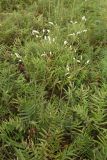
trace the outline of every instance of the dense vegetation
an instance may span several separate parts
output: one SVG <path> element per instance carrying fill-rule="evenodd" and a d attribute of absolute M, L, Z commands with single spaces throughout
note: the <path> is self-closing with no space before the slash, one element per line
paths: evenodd
<path fill-rule="evenodd" d="M 0 160 L 107 160 L 107 52 L 107 2 L 103 0 L 1 0 L 0 3 Z"/>

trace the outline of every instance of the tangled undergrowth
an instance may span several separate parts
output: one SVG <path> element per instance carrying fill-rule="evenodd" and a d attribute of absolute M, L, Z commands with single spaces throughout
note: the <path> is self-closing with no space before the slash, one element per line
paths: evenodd
<path fill-rule="evenodd" d="M 0 3 L 0 159 L 3 160 L 107 160 L 107 53 L 106 55 L 107 47 L 107 2 L 103 0 L 102 1 L 96 0 L 39 0 L 1 0 Z"/>

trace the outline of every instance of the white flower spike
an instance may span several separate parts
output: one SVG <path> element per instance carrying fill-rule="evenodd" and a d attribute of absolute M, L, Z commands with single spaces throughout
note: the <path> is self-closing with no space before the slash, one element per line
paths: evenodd
<path fill-rule="evenodd" d="M 48 22 L 49 24 L 54 25 L 54 23 L 52 22 Z"/>
<path fill-rule="evenodd" d="M 68 43 L 65 39 L 64 44 L 65 45 L 69 44 Z"/>
<path fill-rule="evenodd" d="M 75 36 L 75 33 L 71 33 L 71 34 L 68 35 L 70 36 Z"/>
<path fill-rule="evenodd" d="M 88 60 L 87 59 L 86 64 L 89 64 L 90 60 Z"/>
<path fill-rule="evenodd" d="M 15 53 L 15 55 L 17 58 L 21 58 L 21 56 L 17 53 Z"/>
<path fill-rule="evenodd" d="M 32 30 L 32 35 L 39 34 L 39 31 L 35 30 Z"/>
<path fill-rule="evenodd" d="M 80 60 L 75 60 L 79 63 L 80 63 Z"/>
<path fill-rule="evenodd" d="M 66 68 L 69 73 L 70 70 L 69 65 L 67 64 Z"/>
<path fill-rule="evenodd" d="M 84 15 L 82 18 L 82 21 L 86 21 L 86 17 Z"/>
<path fill-rule="evenodd" d="M 87 29 L 86 29 L 81 32 L 87 32 Z"/>

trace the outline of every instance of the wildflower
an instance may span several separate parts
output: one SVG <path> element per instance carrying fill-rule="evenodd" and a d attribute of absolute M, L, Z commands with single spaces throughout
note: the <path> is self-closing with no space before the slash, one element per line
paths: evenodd
<path fill-rule="evenodd" d="M 69 22 L 73 24 L 73 21 L 72 20 Z"/>
<path fill-rule="evenodd" d="M 46 54 L 41 54 L 41 58 L 43 56 L 46 56 Z"/>
<path fill-rule="evenodd" d="M 65 39 L 64 44 L 65 45 L 69 44 L 68 43 Z"/>
<path fill-rule="evenodd" d="M 32 35 L 39 34 L 39 31 L 35 30 L 32 30 Z"/>
<path fill-rule="evenodd" d="M 75 60 L 79 63 L 80 63 L 80 60 Z"/>
<path fill-rule="evenodd" d="M 40 36 L 36 35 L 36 39 L 37 38 Z"/>
<path fill-rule="evenodd" d="M 82 21 L 86 21 L 86 17 L 84 15 L 82 18 Z"/>
<path fill-rule="evenodd" d="M 77 35 L 81 34 L 81 31 L 79 31 L 76 33 Z"/>
<path fill-rule="evenodd" d="M 86 29 L 81 32 L 87 32 L 87 29 Z"/>
<path fill-rule="evenodd" d="M 49 24 L 54 25 L 54 23 L 52 22 L 48 22 Z"/>
<path fill-rule="evenodd" d="M 47 36 L 44 36 L 44 39 L 47 40 Z"/>
<path fill-rule="evenodd" d="M 45 29 L 43 29 L 43 33 L 45 33 Z"/>
<path fill-rule="evenodd" d="M 52 53 L 52 52 L 50 51 L 49 53 L 51 57 Z"/>
<path fill-rule="evenodd" d="M 72 46 L 70 44 L 69 48 L 72 49 Z"/>
<path fill-rule="evenodd" d="M 20 60 L 19 58 L 19 62 L 22 62 L 21 58 Z"/>
<path fill-rule="evenodd" d="M 88 64 L 90 61 L 91 60 L 87 60 L 85 64 Z"/>
<path fill-rule="evenodd" d="M 44 40 L 49 41 L 47 42 L 51 43 L 51 37 L 50 36 L 46 36 L 45 34 L 44 39 Z"/>
<path fill-rule="evenodd" d="M 76 60 L 74 56 L 73 59 L 73 60 L 77 61 L 79 64 L 81 61 L 77 59 Z"/>
<path fill-rule="evenodd" d="M 79 23 L 76 21 L 74 23 L 71 19 L 70 23 L 75 24 Z"/>
<path fill-rule="evenodd" d="M 71 34 L 68 35 L 70 36 L 75 36 L 75 33 L 71 33 Z"/>
<path fill-rule="evenodd" d="M 70 76 L 67 78 L 70 79 L 72 77 Z"/>
<path fill-rule="evenodd" d="M 52 42 L 55 42 L 55 38 L 51 39 L 54 41 Z"/>
<path fill-rule="evenodd" d="M 46 57 L 48 55 L 44 52 L 45 53 L 41 54 L 41 57 Z"/>
<path fill-rule="evenodd" d="M 50 33 L 50 31 L 51 30 L 47 29 L 47 32 Z"/>
<path fill-rule="evenodd" d="M 21 56 L 17 53 L 15 53 L 15 55 L 17 58 L 21 58 Z"/>
<path fill-rule="evenodd" d="M 77 24 L 77 21 L 76 21 L 72 24 Z"/>
<path fill-rule="evenodd" d="M 51 43 L 51 37 L 49 36 L 47 36 L 48 41 Z"/>
<path fill-rule="evenodd" d="M 69 65 L 67 64 L 66 68 L 69 73 L 70 70 Z"/>
<path fill-rule="evenodd" d="M 65 76 L 69 75 L 68 71 L 66 74 L 65 72 Z"/>
<path fill-rule="evenodd" d="M 82 58 L 82 54 L 80 57 L 81 61 L 83 57 Z"/>
<path fill-rule="evenodd" d="M 74 49 L 75 54 L 77 50 L 74 48 Z"/>

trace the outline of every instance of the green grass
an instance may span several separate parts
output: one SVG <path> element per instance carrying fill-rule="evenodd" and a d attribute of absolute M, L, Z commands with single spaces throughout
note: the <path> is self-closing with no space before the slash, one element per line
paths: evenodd
<path fill-rule="evenodd" d="M 107 160 L 107 53 L 106 55 L 107 47 L 107 1 L 94 0 L 26 0 L 1 0 L 0 3 L 0 160 Z"/>

